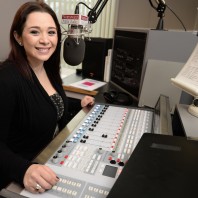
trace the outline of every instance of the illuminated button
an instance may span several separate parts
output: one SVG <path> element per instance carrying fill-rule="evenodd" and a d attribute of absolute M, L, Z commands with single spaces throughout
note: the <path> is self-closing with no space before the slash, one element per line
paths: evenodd
<path fill-rule="evenodd" d="M 97 158 L 96 157 L 96 154 L 94 154 L 92 158 L 93 159 Z"/>
<path fill-rule="evenodd" d="M 67 180 L 67 184 L 70 185 L 71 183 L 71 181 L 69 180 Z"/>
<path fill-rule="evenodd" d="M 72 162 L 69 162 L 67 167 L 70 167 L 74 164 Z"/>
<path fill-rule="evenodd" d="M 56 184 L 55 186 L 52 187 L 53 190 L 56 190 L 57 188 Z"/>
<path fill-rule="evenodd" d="M 94 192 L 98 192 L 99 189 L 98 188 L 94 188 Z"/>
<path fill-rule="evenodd" d="M 111 156 L 107 159 L 112 160 L 112 157 Z"/>
<path fill-rule="evenodd" d="M 99 161 L 101 159 L 101 155 L 98 155 L 97 160 Z"/>
<path fill-rule="evenodd" d="M 66 161 L 64 164 L 64 166 L 67 166 L 69 162 L 70 161 Z"/>
<path fill-rule="evenodd" d="M 112 143 L 112 147 L 113 146 L 112 148 L 115 146 L 115 143 Z"/>
<path fill-rule="evenodd" d="M 101 194 L 105 193 L 104 192 L 104 190 L 100 189 L 99 192 Z"/>
<path fill-rule="evenodd" d="M 106 191 L 105 190 L 104 195 L 108 195 L 109 193 L 110 192 Z"/>
<path fill-rule="evenodd" d="M 60 164 L 63 165 L 64 163 L 64 161 L 61 161 Z"/>
<path fill-rule="evenodd" d="M 77 166 L 77 163 L 74 163 L 72 167 L 74 170 Z"/>
<path fill-rule="evenodd" d="M 62 187 L 58 187 L 57 190 L 58 191 L 62 191 Z"/>
<path fill-rule="evenodd" d="M 90 185 L 88 189 L 91 191 L 93 190 L 93 187 L 91 186 Z"/>
<path fill-rule="evenodd" d="M 73 191 L 68 189 L 67 191 L 68 192 L 66 193 L 71 195 L 72 192 Z"/>
<path fill-rule="evenodd" d="M 79 138 L 76 138 L 72 141 L 75 143 L 77 143 L 78 139 Z"/>
<path fill-rule="evenodd" d="M 72 193 L 73 196 L 76 196 L 77 194 L 76 190 L 75 192 L 74 190 Z"/>
<path fill-rule="evenodd" d="M 62 190 L 63 193 L 66 193 L 67 191 L 66 187 L 65 189 L 64 187 Z"/>

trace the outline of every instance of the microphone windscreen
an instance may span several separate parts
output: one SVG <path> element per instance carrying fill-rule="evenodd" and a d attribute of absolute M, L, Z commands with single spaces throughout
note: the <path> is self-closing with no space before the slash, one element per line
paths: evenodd
<path fill-rule="evenodd" d="M 70 37 L 67 37 L 64 42 L 63 55 L 65 62 L 70 65 L 73 66 L 79 65 L 83 61 L 85 52 L 85 43 L 83 39 L 81 38 L 78 39 L 78 41 L 79 43 L 77 44 L 75 39 Z"/>

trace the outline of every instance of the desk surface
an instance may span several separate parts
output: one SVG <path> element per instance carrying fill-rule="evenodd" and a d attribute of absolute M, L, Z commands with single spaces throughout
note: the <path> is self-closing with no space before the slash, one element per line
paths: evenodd
<path fill-rule="evenodd" d="M 188 112 L 188 105 L 180 104 L 175 108 L 177 108 L 179 115 L 181 121 L 185 132 L 186 137 L 194 139 L 198 139 L 198 118 L 192 115 Z"/>
<path fill-rule="evenodd" d="M 97 95 L 95 96 L 93 97 L 95 97 L 95 101 L 99 103 L 106 103 L 105 98 L 104 100 L 103 94 L 106 92 L 112 91 L 123 92 L 123 90 L 122 90 L 117 86 L 110 82 L 107 82 L 105 85 L 97 89 L 96 91 L 98 91 Z M 69 77 L 63 78 L 63 85 L 68 85 L 75 82 L 82 80 L 84 78 L 80 75 L 72 74 L 71 75 L 67 76 Z M 73 93 L 66 91 L 67 96 L 72 98 L 73 97 L 79 99 L 83 99 L 81 98 L 85 95 L 74 93 Z M 138 103 L 139 102 L 134 100 L 133 104 L 129 106 L 136 106 L 137 108 Z"/>

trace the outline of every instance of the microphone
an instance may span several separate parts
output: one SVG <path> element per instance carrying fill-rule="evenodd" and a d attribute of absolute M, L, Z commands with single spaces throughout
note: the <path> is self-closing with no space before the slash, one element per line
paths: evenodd
<path fill-rule="evenodd" d="M 83 61 L 85 52 L 85 43 L 83 39 L 81 38 L 78 39 L 78 43 L 72 38 L 68 36 L 69 37 L 65 39 L 64 44 L 63 53 L 63 57 L 66 63 L 72 66 L 76 66 L 80 64 Z"/>
<path fill-rule="evenodd" d="M 103 0 L 98 0 L 96 4 L 93 9 L 89 8 L 85 3 L 81 2 L 78 3 L 75 9 L 75 14 L 66 15 L 62 15 L 62 23 L 68 24 L 68 31 L 66 31 L 68 36 L 65 40 L 64 43 L 63 47 L 64 47 L 63 51 L 63 55 L 65 62 L 72 66 L 74 66 L 78 65 L 83 61 L 85 52 L 85 48 L 84 35 L 92 32 L 91 25 L 92 24 L 96 22 L 98 17 L 102 11 L 108 0 L 104 0 L 104 1 L 99 9 L 98 8 Z M 82 4 L 87 7 L 90 11 L 87 17 L 79 14 L 79 5 Z"/>
<path fill-rule="evenodd" d="M 88 32 L 86 25 L 88 25 L 88 17 L 86 16 L 81 15 L 77 14 L 72 14 L 74 15 L 62 15 L 62 23 L 68 24 L 68 28 L 67 33 L 68 37 L 65 39 L 63 47 L 63 57 L 66 63 L 72 66 L 74 66 L 78 65 L 83 61 L 85 52 L 85 44 L 84 39 L 83 37 L 86 32 Z"/>

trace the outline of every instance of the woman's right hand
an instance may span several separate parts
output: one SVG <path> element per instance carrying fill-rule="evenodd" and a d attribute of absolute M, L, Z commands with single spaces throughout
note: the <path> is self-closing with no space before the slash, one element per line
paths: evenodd
<path fill-rule="evenodd" d="M 53 170 L 48 167 L 44 165 L 36 164 L 32 164 L 27 170 L 24 176 L 24 178 L 23 182 L 26 190 L 33 193 L 42 193 L 49 189 L 51 189 L 59 180 L 59 179 L 56 175 Z"/>

